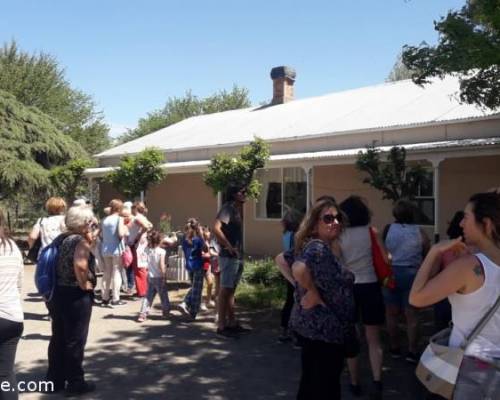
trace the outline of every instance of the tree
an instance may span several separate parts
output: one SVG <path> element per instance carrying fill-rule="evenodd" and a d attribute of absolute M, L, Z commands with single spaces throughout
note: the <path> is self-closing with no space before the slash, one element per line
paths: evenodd
<path fill-rule="evenodd" d="M 109 147 L 108 128 L 104 122 L 102 113 L 96 110 L 96 105 L 90 96 L 71 87 L 65 76 L 64 70 L 53 56 L 42 52 L 32 55 L 19 49 L 16 42 L 12 41 L 0 48 L 0 89 L 8 92 L 15 96 L 17 100 L 27 106 L 34 106 L 44 113 L 59 121 L 61 131 L 70 136 L 82 145 L 90 155 Z"/>
<path fill-rule="evenodd" d="M 123 156 L 117 169 L 108 175 L 107 179 L 116 189 L 128 198 L 136 198 L 140 196 L 141 192 L 145 193 L 149 187 L 161 181 L 166 175 L 160 165 L 165 162 L 163 152 L 158 149 L 152 148 L 148 148 L 133 156 Z"/>
<path fill-rule="evenodd" d="M 86 154 L 82 147 L 59 129 L 55 120 L 33 107 L 26 107 L 15 99 L 13 95 L 0 90 L 0 199 L 8 199 L 20 194 L 31 196 L 47 191 L 50 183 L 49 179 L 50 169 L 59 165 L 63 165 L 71 159 L 85 156 Z"/>
<path fill-rule="evenodd" d="M 401 54 L 399 54 L 396 61 L 393 66 L 392 69 L 386 79 L 386 82 L 394 82 L 402 80 L 411 79 L 414 72 L 404 65 Z"/>
<path fill-rule="evenodd" d="M 265 167 L 265 162 L 270 158 L 270 152 L 268 144 L 262 139 L 256 137 L 249 145 L 243 147 L 241 151 L 236 155 L 232 155 L 225 153 L 220 153 L 211 159 L 208 171 L 204 176 L 204 180 L 205 184 L 213 189 L 214 194 L 224 191 L 229 185 L 247 186 L 247 195 L 252 198 L 257 198 L 260 192 L 261 185 L 254 177 L 254 173 L 256 169 Z"/>
<path fill-rule="evenodd" d="M 365 152 L 359 152 L 356 163 L 357 169 L 369 175 L 363 179 L 363 183 L 369 184 L 376 189 L 382 191 L 383 195 L 382 199 L 388 199 L 395 202 L 401 199 L 405 199 L 412 200 L 418 191 L 418 188 L 426 173 L 425 169 L 420 165 L 408 166 L 406 163 L 406 150 L 402 147 L 395 146 L 391 148 L 387 156 L 387 162 L 382 162 L 380 158 L 380 150 L 370 146 Z"/>
<path fill-rule="evenodd" d="M 163 109 L 150 112 L 146 117 L 139 120 L 138 127 L 127 132 L 119 138 L 119 143 L 124 143 L 133 140 L 171 125 L 193 116 L 250 107 L 251 103 L 248 97 L 248 90 L 235 85 L 230 92 L 223 90 L 203 99 L 193 95 L 191 91 L 187 91 L 184 97 L 179 98 L 177 97 L 169 98 Z"/>
<path fill-rule="evenodd" d="M 469 0 L 460 11 L 451 11 L 438 22 L 435 22 L 435 29 L 439 34 L 439 40 L 437 46 L 430 46 L 424 42 L 418 46 L 403 46 L 403 62 L 409 68 L 415 71 L 412 77 L 415 83 L 422 85 L 429 82 L 430 77 L 442 77 L 447 74 L 458 74 L 460 82 L 460 99 L 466 103 L 479 105 L 494 109 L 500 106 L 500 2 L 496 0 Z"/>
<path fill-rule="evenodd" d="M 66 198 L 67 202 L 70 203 L 78 196 L 88 192 L 88 188 L 84 174 L 85 169 L 93 166 L 94 164 L 89 158 L 78 158 L 70 161 L 66 165 L 54 167 L 50 172 L 49 179 L 51 186 L 51 195 L 56 195 Z"/>

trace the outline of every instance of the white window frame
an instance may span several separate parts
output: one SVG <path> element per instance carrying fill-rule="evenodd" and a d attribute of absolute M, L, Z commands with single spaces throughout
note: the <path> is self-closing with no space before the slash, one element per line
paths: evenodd
<path fill-rule="evenodd" d="M 280 221 L 283 217 L 284 198 L 285 194 L 284 186 L 284 172 L 283 174 L 285 168 L 298 168 L 304 170 L 299 166 L 292 166 L 288 167 L 275 167 L 265 168 L 259 169 L 264 171 L 274 169 L 280 169 L 281 195 L 281 217 L 277 218 L 259 217 L 257 214 L 257 206 L 258 200 L 254 200 L 254 219 L 257 221 Z M 305 182 L 307 186 L 307 172 L 303 171 L 305 178 L 304 182 Z M 306 206 L 307 208 L 307 203 Z"/>
<path fill-rule="evenodd" d="M 419 226 L 431 227 L 435 225 L 435 212 L 436 202 L 434 188 L 434 184 L 435 176 L 433 168 L 428 167 L 430 168 L 425 168 L 426 172 L 429 173 L 432 177 L 432 182 L 431 186 L 432 192 L 432 196 L 426 196 L 420 195 L 421 188 L 419 184 L 418 191 L 418 192 L 414 197 L 414 201 L 421 200 L 432 200 L 433 202 L 432 222 L 429 224 L 420 224 L 419 222 Z M 416 203 L 415 206 L 418 208 Z"/>

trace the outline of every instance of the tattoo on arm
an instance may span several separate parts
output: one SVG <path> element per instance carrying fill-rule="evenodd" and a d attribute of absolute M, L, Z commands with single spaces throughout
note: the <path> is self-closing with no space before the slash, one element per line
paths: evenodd
<path fill-rule="evenodd" d="M 483 269 L 481 265 L 476 265 L 475 267 L 474 265 L 473 272 L 474 272 L 476 276 L 483 276 L 484 274 L 484 273 Z"/>

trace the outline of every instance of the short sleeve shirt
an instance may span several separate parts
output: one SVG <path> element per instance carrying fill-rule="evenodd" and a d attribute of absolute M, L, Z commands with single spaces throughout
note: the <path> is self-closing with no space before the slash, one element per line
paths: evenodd
<path fill-rule="evenodd" d="M 312 279 L 325 305 L 318 305 L 311 309 L 305 309 L 299 304 L 306 291 L 299 286 L 295 292 L 295 302 L 290 321 L 291 328 L 304 337 L 329 343 L 344 344 L 354 333 L 355 312 L 353 291 L 354 279 L 353 273 L 341 266 L 337 259 L 327 244 L 320 240 L 311 240 L 294 260 L 303 262 L 310 271 Z M 291 252 L 286 252 L 285 258 L 288 263 L 293 262 Z"/>
<path fill-rule="evenodd" d="M 231 245 L 233 247 L 239 250 L 240 256 L 242 253 L 242 221 L 241 214 L 232 202 L 227 202 L 222 207 L 216 217 L 222 224 L 221 229 L 224 235 Z M 230 253 L 225 249 L 221 247 L 219 255 L 225 257 L 234 258 L 234 255 Z"/>

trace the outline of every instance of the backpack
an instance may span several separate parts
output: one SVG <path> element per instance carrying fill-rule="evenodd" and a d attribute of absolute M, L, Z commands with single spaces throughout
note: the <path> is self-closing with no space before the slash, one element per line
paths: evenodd
<path fill-rule="evenodd" d="M 41 294 L 45 301 L 48 302 L 52 299 L 56 283 L 56 269 L 59 256 L 59 248 L 61 243 L 67 236 L 67 234 L 60 234 L 56 239 L 42 250 L 37 261 L 35 272 L 35 284 L 39 294 Z"/>

